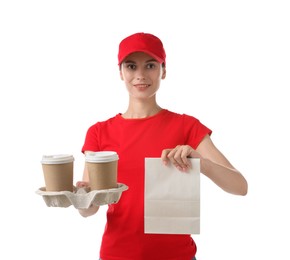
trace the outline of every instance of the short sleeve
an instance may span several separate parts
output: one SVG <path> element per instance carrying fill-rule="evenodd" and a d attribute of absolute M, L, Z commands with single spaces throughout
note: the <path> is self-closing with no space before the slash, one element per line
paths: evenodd
<path fill-rule="evenodd" d="M 100 141 L 99 143 L 100 137 L 100 125 L 101 124 L 97 123 L 93 125 L 87 130 L 87 131 L 84 144 L 81 151 L 82 151 L 83 154 L 86 151 L 99 151 L 100 149 Z"/>
<path fill-rule="evenodd" d="M 200 143 L 206 135 L 211 135 L 213 131 L 203 124 L 197 119 L 191 116 L 184 114 L 183 116 L 184 132 L 186 144 L 190 145 L 192 148 L 196 149 Z"/>

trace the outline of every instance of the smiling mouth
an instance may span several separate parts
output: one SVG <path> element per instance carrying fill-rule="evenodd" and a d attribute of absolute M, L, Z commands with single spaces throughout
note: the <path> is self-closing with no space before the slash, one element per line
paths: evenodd
<path fill-rule="evenodd" d="M 142 89 L 149 87 L 151 85 L 145 84 L 135 84 L 134 87 Z"/>

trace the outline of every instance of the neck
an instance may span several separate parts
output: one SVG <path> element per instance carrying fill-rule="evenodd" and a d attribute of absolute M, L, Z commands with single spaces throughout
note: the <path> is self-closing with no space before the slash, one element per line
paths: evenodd
<path fill-rule="evenodd" d="M 139 103 L 129 103 L 129 105 L 127 111 L 123 114 L 122 115 L 123 118 L 144 118 L 152 116 L 160 112 L 163 109 L 155 102 L 148 104 L 149 103 L 144 104 L 141 102 L 137 102 Z"/>

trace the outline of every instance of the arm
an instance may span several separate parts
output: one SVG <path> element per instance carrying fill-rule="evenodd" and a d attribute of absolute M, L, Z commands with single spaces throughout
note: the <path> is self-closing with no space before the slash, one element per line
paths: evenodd
<path fill-rule="evenodd" d="M 173 149 L 167 149 L 163 150 L 161 157 L 164 163 L 167 164 L 170 160 L 180 171 L 186 171 L 190 166 L 189 162 L 186 158 L 200 158 L 201 170 L 202 173 L 209 178 L 221 188 L 227 192 L 237 195 L 246 195 L 248 188 L 247 182 L 240 172 L 234 168 L 225 156 L 216 148 L 211 139 L 209 135 L 206 135 L 199 145 L 195 151 L 192 147 L 187 145 L 183 145 L 179 146 Z"/>
<path fill-rule="evenodd" d="M 99 206 L 92 205 L 87 209 L 80 209 L 78 210 L 81 216 L 86 217 L 88 217 L 94 215 L 98 211 L 99 207 Z M 83 181 L 79 182 L 77 182 L 76 186 L 79 187 L 84 187 L 89 186 L 89 180 L 88 171 L 86 165 L 85 166 L 83 174 Z"/>

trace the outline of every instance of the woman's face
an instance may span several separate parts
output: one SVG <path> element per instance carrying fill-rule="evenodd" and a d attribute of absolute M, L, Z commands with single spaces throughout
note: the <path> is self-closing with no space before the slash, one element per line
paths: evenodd
<path fill-rule="evenodd" d="M 125 58 L 121 65 L 120 74 L 121 78 L 124 82 L 126 86 L 129 93 L 130 97 L 140 99 L 147 99 L 153 97 L 156 93 L 160 86 L 161 80 L 165 78 L 166 74 L 166 69 L 157 61 L 147 54 L 142 52 L 135 52 Z"/>

